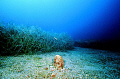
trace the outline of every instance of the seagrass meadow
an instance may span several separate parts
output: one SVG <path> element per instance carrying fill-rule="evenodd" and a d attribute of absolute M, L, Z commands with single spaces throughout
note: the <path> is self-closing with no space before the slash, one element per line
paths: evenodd
<path fill-rule="evenodd" d="M 0 79 L 120 79 L 120 0 L 0 0 Z"/>
<path fill-rule="evenodd" d="M 11 55 L 28 54 L 33 54 L 31 53 L 39 51 L 43 52 L 60 51 L 64 51 L 70 49 L 74 48 L 73 47 L 73 42 L 69 35 L 68 35 L 65 33 L 60 33 L 60 34 L 52 32 L 47 32 L 38 27 L 32 26 L 17 25 L 13 23 L 5 23 L 1 22 L 0 25 L 0 49 L 1 47 L 0 51 L 1 51 L 0 55 Z"/>
<path fill-rule="evenodd" d="M 65 33 L 57 33 L 45 31 L 40 28 L 33 26 L 17 25 L 13 23 L 7 23 L 1 22 L 0 25 L 0 78 L 3 79 L 53 79 L 107 79 L 105 78 L 112 79 L 119 79 L 120 77 L 120 56 L 119 52 L 112 51 L 108 50 L 104 50 L 92 49 L 95 47 L 88 45 L 91 44 L 91 41 L 83 42 L 76 42 L 75 40 L 75 43 L 69 35 Z M 59 55 L 63 57 L 63 69 L 59 70 L 55 69 L 53 65 L 54 61 L 54 56 Z M 84 47 L 84 45 L 93 48 L 81 48 L 82 46 Z M 92 45 L 94 45 L 93 43 L 96 41 L 93 41 Z M 77 46 L 78 44 L 78 47 L 74 47 Z"/>

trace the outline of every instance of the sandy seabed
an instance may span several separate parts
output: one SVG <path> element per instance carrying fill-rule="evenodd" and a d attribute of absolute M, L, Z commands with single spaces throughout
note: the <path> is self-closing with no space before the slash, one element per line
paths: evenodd
<path fill-rule="evenodd" d="M 1 56 L 0 59 L 0 79 L 120 79 L 120 52 L 116 52 L 101 50 L 92 49 L 88 48 L 82 48 L 76 47 L 74 48 L 76 49 L 65 52 L 54 52 L 44 53 L 38 52 L 34 55 L 28 55 L 10 56 Z M 63 58 L 64 64 L 64 68 L 60 71 L 56 70 L 53 66 L 53 62 L 55 55 L 61 55 Z M 54 76 L 52 75 L 53 73 L 54 75 Z"/>

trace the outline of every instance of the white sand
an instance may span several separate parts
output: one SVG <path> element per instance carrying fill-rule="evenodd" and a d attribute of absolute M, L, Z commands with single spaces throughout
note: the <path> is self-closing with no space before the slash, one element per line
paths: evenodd
<path fill-rule="evenodd" d="M 112 79 L 119 79 L 120 77 L 120 53 L 119 51 L 119 56 L 117 52 L 113 52 L 109 51 L 99 50 L 84 48 L 79 48 L 77 47 L 73 50 L 72 50 L 65 52 L 60 52 L 42 53 L 42 55 L 39 51 L 36 55 L 25 55 L 15 56 L 17 57 L 12 56 L 0 57 L 0 78 L 3 79 L 14 79 L 12 78 L 19 79 L 50 79 L 52 73 L 57 73 L 55 78 L 57 79 L 61 79 L 65 78 L 72 79 L 74 76 L 74 79 L 96 79 L 94 78 L 101 79 L 107 79 L 105 78 Z M 64 63 L 64 68 L 65 68 L 64 72 L 52 71 L 50 71 L 50 66 L 52 66 L 55 55 L 60 55 L 63 57 Z M 45 70 L 45 69 L 47 66 L 48 70 Z"/>

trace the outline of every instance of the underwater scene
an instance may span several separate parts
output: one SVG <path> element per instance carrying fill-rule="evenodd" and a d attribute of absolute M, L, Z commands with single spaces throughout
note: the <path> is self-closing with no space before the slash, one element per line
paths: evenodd
<path fill-rule="evenodd" d="M 0 79 L 120 79 L 120 14 L 119 16 L 120 10 L 120 0 L 13 0 L 7 1 L 9 0 L 1 0 L 0 3 Z"/>

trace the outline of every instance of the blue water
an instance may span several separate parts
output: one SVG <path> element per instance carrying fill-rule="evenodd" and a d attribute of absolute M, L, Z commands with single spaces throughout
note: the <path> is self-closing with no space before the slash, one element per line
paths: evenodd
<path fill-rule="evenodd" d="M 5 0 L 0 0 L 0 20 L 7 22 L 12 22 L 18 24 L 22 24 L 30 26 L 33 25 L 40 27 L 44 30 L 47 31 L 51 31 L 51 30 L 58 33 L 65 32 L 69 34 L 72 38 L 76 40 L 83 39 L 119 39 L 120 37 L 120 4 L 120 0 L 9 0 L 11 1 Z"/>
<path fill-rule="evenodd" d="M 57 33 L 62 33 L 64 32 L 71 36 L 74 41 L 75 41 L 74 46 L 78 46 L 71 50 L 63 52 L 55 52 L 49 53 L 45 51 L 51 51 L 50 46 L 52 50 L 59 48 L 61 45 L 61 49 L 69 47 L 69 45 L 72 45 L 68 38 L 64 35 L 61 39 L 59 34 L 57 39 L 57 35 L 50 37 L 53 35 L 46 34 L 50 32 L 39 31 L 38 27 L 37 30 L 33 27 L 32 32 L 29 32 L 28 29 L 24 32 L 22 32 L 24 28 L 20 30 L 20 34 L 16 34 L 14 38 L 15 33 L 13 28 L 13 33 L 12 35 L 11 33 L 9 37 L 9 28 L 7 33 L 6 28 L 4 32 L 4 27 L 0 28 L 0 38 L 0 46 L 0 55 L 12 54 L 15 52 L 15 57 L 13 56 L 0 56 L 0 78 L 4 79 L 5 78 L 13 78 L 18 79 L 18 78 L 22 79 L 30 77 L 33 78 L 41 78 L 41 76 L 39 73 L 43 73 L 42 78 L 44 78 L 45 74 L 49 74 L 48 78 L 52 78 L 51 77 L 52 72 L 48 73 L 50 69 L 48 71 L 43 68 L 53 64 L 52 61 L 57 54 L 62 56 L 64 61 L 64 69 L 65 67 L 67 71 L 68 70 L 65 74 L 69 78 L 92 78 L 90 79 L 96 78 L 100 79 L 111 78 L 115 79 L 120 78 L 120 50 L 118 46 L 120 45 L 120 0 L 0 0 L 0 22 L 2 21 L 8 24 L 2 25 L 4 26 L 8 25 L 14 23 L 14 25 L 22 26 L 24 25 L 28 27 L 31 26 L 41 27 L 40 28 L 46 31 L 50 31 Z M 34 38 L 38 41 L 36 42 L 35 43 L 32 39 L 28 40 L 26 37 L 30 35 L 26 33 L 30 33 L 34 35 L 33 30 L 39 36 L 38 39 L 35 35 Z M 29 53 L 29 49 L 31 54 L 33 53 L 36 55 L 18 55 L 17 57 L 17 54 L 22 53 Z M 106 40 L 107 38 L 107 41 L 93 41 L 96 40 Z M 45 40 L 43 40 L 45 36 L 40 35 L 42 34 L 46 35 L 46 36 Z M 18 40 L 25 38 L 23 42 Z M 59 41 L 57 42 L 48 42 L 52 40 L 55 41 Z M 51 39 L 46 41 L 44 41 L 48 38 L 47 37 Z M 44 37 L 40 40 L 37 40 L 41 37 Z M 45 46 L 42 47 L 42 43 L 42 41 Z M 36 49 L 37 45 L 39 45 L 37 51 Z M 113 50 L 111 51 L 105 51 L 105 49 L 108 50 Z M 21 34 L 24 33 L 22 38 Z M 97 49 L 103 49 L 101 50 L 95 50 Z M 115 41 L 110 41 L 112 40 L 117 40 Z M 80 48 L 82 47 L 87 47 L 85 48 Z M 89 49 L 91 48 L 96 48 L 94 49 Z M 35 68 L 37 67 L 42 67 L 40 68 Z M 45 71 L 44 74 L 42 71 Z M 11 32 L 12 34 L 12 30 L 10 30 Z M 8 33 L 8 37 L 6 37 Z M 41 44 L 37 44 L 37 43 L 41 43 Z M 61 42 L 62 40 L 62 43 L 58 43 Z M 44 53 L 41 52 L 42 50 Z M 1 31 L 2 28 L 3 31 Z M 19 31 L 19 29 L 16 30 Z M 43 66 L 40 65 L 43 64 Z M 32 41 L 34 42 L 29 42 Z M 26 49 L 23 48 L 25 47 Z M 118 52 L 113 52 L 116 51 Z M 37 70 L 38 72 L 35 71 Z M 1 53 L 2 50 L 2 54 Z"/>

